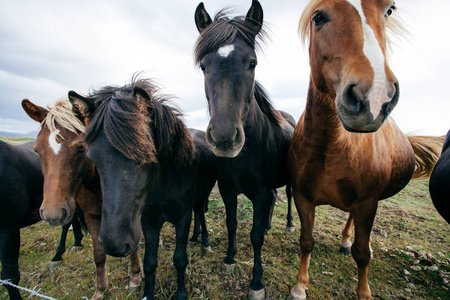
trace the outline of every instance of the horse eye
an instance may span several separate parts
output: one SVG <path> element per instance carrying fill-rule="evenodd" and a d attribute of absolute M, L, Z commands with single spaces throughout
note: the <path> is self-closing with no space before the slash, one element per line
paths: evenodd
<path fill-rule="evenodd" d="M 250 64 L 249 69 L 255 69 L 257 65 L 257 61 L 251 61 Z"/>
<path fill-rule="evenodd" d="M 203 72 L 207 71 L 206 70 L 205 66 L 202 64 L 200 64 L 200 68 L 202 71 Z"/>
<path fill-rule="evenodd" d="M 321 12 L 317 12 L 313 18 L 312 21 L 314 26 L 319 26 L 323 25 L 327 22 L 329 21 L 327 16 L 323 13 Z"/>
<path fill-rule="evenodd" d="M 394 5 L 392 6 L 386 11 L 385 16 L 386 18 L 392 15 L 394 11 L 396 8 Z"/>
<path fill-rule="evenodd" d="M 77 153 L 81 153 L 80 154 L 85 152 L 86 149 L 84 145 L 81 145 L 77 147 Z"/>

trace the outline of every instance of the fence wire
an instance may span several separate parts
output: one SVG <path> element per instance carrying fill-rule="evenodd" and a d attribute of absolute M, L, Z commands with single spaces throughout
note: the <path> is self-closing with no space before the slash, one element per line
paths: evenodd
<path fill-rule="evenodd" d="M 57 299 L 47 296 L 40 294 L 40 289 L 36 291 L 36 287 L 33 288 L 33 290 L 16 285 L 10 282 L 10 280 L 0 280 L 0 286 L 3 285 L 8 285 L 16 288 L 20 290 L 28 292 L 31 295 L 27 298 L 29 299 L 34 296 L 39 297 L 43 299 L 52 300 L 57 300 Z M 83 297 L 80 299 L 84 299 L 89 300 L 89 298 L 87 297 Z"/>

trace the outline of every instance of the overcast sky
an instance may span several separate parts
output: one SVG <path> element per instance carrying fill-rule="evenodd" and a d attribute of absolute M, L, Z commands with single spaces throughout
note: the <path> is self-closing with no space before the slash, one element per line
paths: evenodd
<path fill-rule="evenodd" d="M 51 104 L 71 90 L 87 94 L 91 88 L 99 88 L 106 84 L 122 85 L 129 81 L 135 72 L 142 71 L 143 77 L 155 79 L 161 87 L 163 93 L 175 95 L 174 101 L 182 110 L 189 127 L 205 129 L 208 121 L 203 85 L 203 75 L 194 64 L 193 49 L 198 35 L 193 18 L 195 9 L 199 2 L 194 0 L 96 1 L 79 0 L 75 1 L 47 0 L 39 1 L 7 0 L 2 2 L 0 13 L 0 131 L 28 132 L 39 129 L 39 125 L 28 117 L 19 105 L 24 97 L 42 106 Z M 450 78 L 450 0 L 397 0 L 396 5 L 410 32 L 408 38 L 397 41 L 390 55 L 390 65 L 400 82 L 400 100 L 392 115 L 403 131 L 421 134 L 444 135 L 450 127 L 450 98 L 449 94 Z M 260 0 L 264 10 L 264 17 L 271 39 L 258 54 L 256 77 L 270 93 L 274 107 L 290 112 L 297 120 L 304 108 L 309 75 L 308 53 L 303 48 L 297 34 L 298 20 L 307 0 Z M 212 17 L 222 7 L 235 7 L 237 14 L 245 15 L 252 1 L 222 0 L 204 0 L 205 6 Z"/>

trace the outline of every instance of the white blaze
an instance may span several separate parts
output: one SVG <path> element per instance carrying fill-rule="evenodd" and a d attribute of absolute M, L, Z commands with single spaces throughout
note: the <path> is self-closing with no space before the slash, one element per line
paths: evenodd
<path fill-rule="evenodd" d="M 49 145 L 56 155 L 58 154 L 61 148 L 61 144 L 57 142 L 57 137 L 60 131 L 58 130 L 55 131 L 50 133 L 49 138 Z"/>
<path fill-rule="evenodd" d="M 364 41 L 363 51 L 370 63 L 374 72 L 374 80 L 371 88 L 369 92 L 368 98 L 370 105 L 370 110 L 374 118 L 378 117 L 383 104 L 391 100 L 388 96 L 386 75 L 385 72 L 385 59 L 384 55 L 373 30 L 368 24 L 362 7 L 361 0 L 346 0 L 356 8 L 360 15 L 363 29 Z"/>
<path fill-rule="evenodd" d="M 234 45 L 226 45 L 219 48 L 218 53 L 218 54 L 223 57 L 227 57 L 229 56 L 231 52 L 233 52 L 235 48 Z"/>

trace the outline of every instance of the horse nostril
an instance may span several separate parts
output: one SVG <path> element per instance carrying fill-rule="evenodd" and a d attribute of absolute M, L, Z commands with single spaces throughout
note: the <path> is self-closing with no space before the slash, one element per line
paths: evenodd
<path fill-rule="evenodd" d="M 216 148 L 216 143 L 212 135 L 212 128 L 208 128 L 207 131 L 206 138 L 208 143 L 214 148 Z"/>
<path fill-rule="evenodd" d="M 364 96 L 358 86 L 354 84 L 350 85 L 349 85 L 344 95 L 343 103 L 346 109 L 352 112 L 358 112 L 362 109 L 361 108 L 362 99 L 364 99 Z"/>
<path fill-rule="evenodd" d="M 39 209 L 39 213 L 42 220 L 45 220 L 45 216 L 44 212 L 46 212 L 42 209 Z"/>

